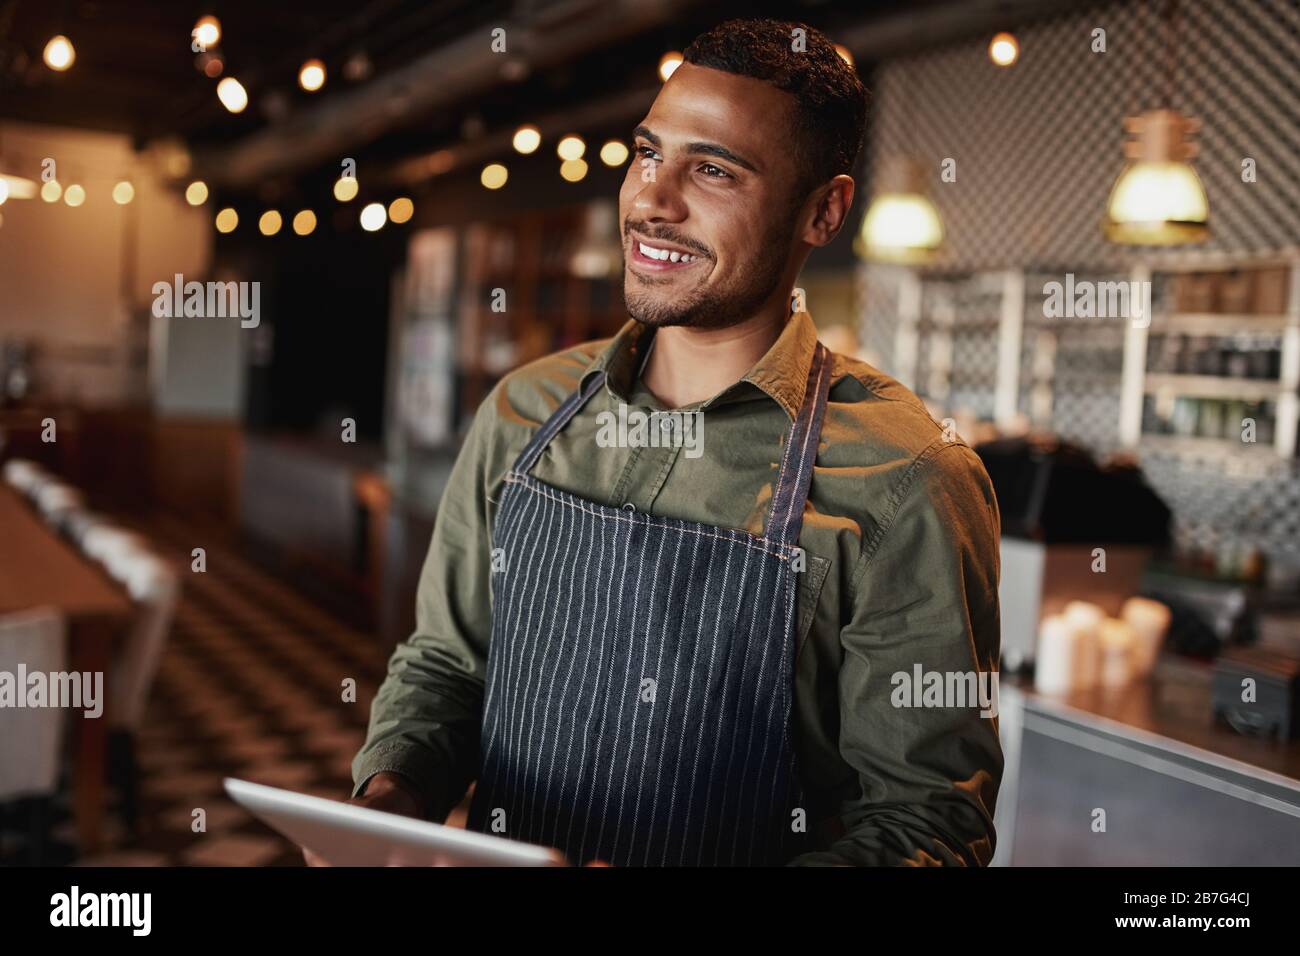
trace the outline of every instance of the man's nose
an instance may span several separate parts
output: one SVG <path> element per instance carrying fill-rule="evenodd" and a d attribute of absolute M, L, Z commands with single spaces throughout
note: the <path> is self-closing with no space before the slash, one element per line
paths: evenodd
<path fill-rule="evenodd" d="M 687 212 L 685 203 L 675 177 L 666 172 L 662 164 L 644 169 L 641 174 L 643 178 L 649 176 L 648 180 L 643 181 L 633 200 L 633 210 L 635 217 L 647 221 L 680 222 L 686 218 Z"/>

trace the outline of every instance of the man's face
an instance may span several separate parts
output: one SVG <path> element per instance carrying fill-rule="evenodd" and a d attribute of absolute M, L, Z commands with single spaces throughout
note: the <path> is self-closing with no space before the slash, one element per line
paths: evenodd
<path fill-rule="evenodd" d="M 619 195 L 625 265 L 624 294 L 630 316 L 650 326 L 686 325 L 709 328 L 725 328 L 754 314 L 776 291 L 792 255 L 796 220 L 803 200 L 792 142 L 794 98 L 763 81 L 683 63 L 666 83 L 634 136 L 633 157 Z"/>

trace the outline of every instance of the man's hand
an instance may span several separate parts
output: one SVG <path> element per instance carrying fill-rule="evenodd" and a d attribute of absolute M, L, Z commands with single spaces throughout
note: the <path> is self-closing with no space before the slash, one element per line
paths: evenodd
<path fill-rule="evenodd" d="M 347 801 L 347 804 L 422 819 L 420 799 L 405 779 L 399 775 L 381 771 L 370 778 L 361 794 Z M 308 866 L 330 866 L 313 851 L 303 848 L 304 858 Z"/>

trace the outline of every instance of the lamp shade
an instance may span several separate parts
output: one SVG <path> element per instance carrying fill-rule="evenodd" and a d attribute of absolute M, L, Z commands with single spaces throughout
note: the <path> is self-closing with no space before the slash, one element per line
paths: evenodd
<path fill-rule="evenodd" d="M 1208 235 L 1208 199 L 1200 179 L 1191 164 L 1172 161 L 1140 161 L 1127 166 L 1114 184 L 1108 203 L 1105 234 L 1111 241 L 1130 244 L 1171 245 L 1203 241 Z"/>
<path fill-rule="evenodd" d="M 1136 138 L 1125 143 L 1125 153 L 1129 161 L 1114 184 L 1109 197 L 1103 229 L 1107 239 L 1118 243 L 1148 245 L 1174 245 L 1203 241 L 1208 235 L 1209 204 L 1205 188 L 1190 162 L 1197 150 L 1188 137 L 1199 128 L 1199 122 L 1171 110 L 1154 110 L 1125 120 L 1125 129 Z"/>
<path fill-rule="evenodd" d="M 922 262 L 941 245 L 944 233 L 942 223 L 935 205 L 922 193 L 908 193 L 883 193 L 874 198 L 863 221 L 859 238 L 859 253 L 867 258 L 898 262 Z"/>
<path fill-rule="evenodd" d="M 944 229 L 937 209 L 926 193 L 926 167 L 912 157 L 896 157 L 884 164 L 877 183 L 879 189 L 869 206 L 854 246 L 856 253 L 863 258 L 888 262 L 917 263 L 927 261 L 943 242 Z"/>

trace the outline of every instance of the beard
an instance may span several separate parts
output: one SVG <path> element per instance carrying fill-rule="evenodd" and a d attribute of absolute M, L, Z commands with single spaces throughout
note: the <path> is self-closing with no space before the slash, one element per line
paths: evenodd
<path fill-rule="evenodd" d="M 698 286 L 677 298 L 669 292 L 673 279 L 639 276 L 625 266 L 624 294 L 627 313 L 638 323 L 651 328 L 679 326 L 707 329 L 726 328 L 754 315 L 771 297 L 781 281 L 793 234 L 793 226 L 799 209 L 795 207 L 758 242 L 759 255 L 744 264 L 739 272 L 725 288 Z M 656 235 L 653 228 L 642 228 L 650 238 L 676 238 Z"/>

